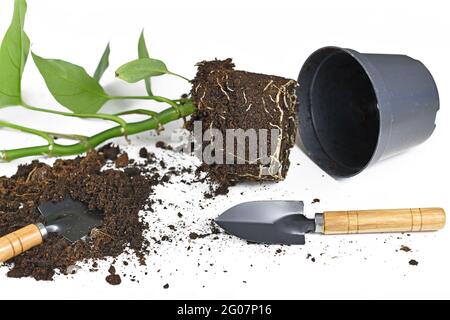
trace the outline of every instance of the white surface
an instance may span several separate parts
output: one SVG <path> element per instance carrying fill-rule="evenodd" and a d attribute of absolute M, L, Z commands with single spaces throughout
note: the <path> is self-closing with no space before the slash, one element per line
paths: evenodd
<path fill-rule="evenodd" d="M 194 63 L 204 59 L 233 57 L 239 69 L 296 78 L 301 65 L 312 51 L 326 45 L 349 47 L 361 52 L 404 53 L 422 61 L 431 70 L 440 89 L 441 104 L 435 133 L 426 143 L 395 158 L 383 162 L 352 179 L 336 181 L 327 176 L 296 147 L 291 156 L 292 166 L 287 179 L 283 183 L 234 187 L 229 196 L 212 201 L 203 211 L 196 205 L 203 195 L 200 187 L 190 188 L 181 184 L 157 189 L 158 195 L 181 206 L 186 215 L 198 221 L 190 230 L 181 230 L 180 238 L 203 227 L 226 207 L 251 199 L 304 199 L 309 214 L 322 210 L 440 206 L 450 210 L 448 185 L 449 177 L 449 111 L 448 107 L 450 74 L 448 31 L 450 27 L 448 2 L 396 1 L 377 1 L 372 3 L 360 1 L 229 1 L 222 3 L 211 1 L 144 1 L 30 0 L 26 28 L 32 43 L 32 50 L 45 57 L 61 58 L 84 66 L 92 72 L 107 42 L 112 45 L 111 66 L 102 82 L 111 93 L 144 93 L 142 84 L 128 85 L 115 82 L 112 71 L 122 63 L 135 58 L 138 34 L 144 26 L 152 57 L 162 58 L 172 70 L 190 77 L 195 75 Z M 307 298 L 450 298 L 449 250 L 450 234 L 448 228 L 438 233 L 405 235 L 325 236 L 310 235 L 304 247 L 285 247 L 282 254 L 275 256 L 278 247 L 247 245 L 240 240 L 222 237 L 220 241 L 211 243 L 208 238 L 197 240 L 193 243 L 167 243 L 157 248 L 161 254 L 149 257 L 149 266 L 140 272 L 140 284 L 125 279 L 121 286 L 112 287 L 103 280 L 107 272 L 89 273 L 83 270 L 73 278 L 59 277 L 53 282 L 37 282 L 31 279 L 11 279 L 4 276 L 5 268 L 0 268 L 0 298 Z M 0 118 L 47 129 L 90 134 L 109 126 L 100 122 L 71 120 L 30 113 L 16 108 L 0 109 Z M 30 58 L 27 65 L 24 80 L 24 93 L 29 102 L 47 107 L 55 105 Z M 154 81 L 154 91 L 173 98 L 190 89 L 187 85 L 176 79 L 164 77 Z M 0 149 L 40 142 L 38 138 L 0 130 Z M 175 217 L 177 209 L 157 207 L 157 213 L 147 215 L 150 221 L 160 220 L 151 231 L 165 230 Z M 0 0 L 0 30 L 2 34 L 9 23 L 13 0 Z M 7 164 L 0 164 L 0 175 L 11 175 L 27 159 Z M 154 139 L 145 134 L 134 140 L 129 152 L 136 151 L 143 144 L 153 145 Z M 410 253 L 396 252 L 403 244 L 414 249 Z M 111 111 L 124 105 L 110 104 L 103 111 Z M 411 258 L 420 262 L 416 268 L 407 264 Z M 306 259 L 308 252 L 317 259 L 315 263 Z M 321 198 L 320 204 L 310 205 L 313 198 Z M 128 105 L 149 105 L 144 102 L 133 102 Z M 170 283 L 170 290 L 162 289 L 165 283 Z M 193 248 L 189 253 L 185 250 L 190 244 Z"/>

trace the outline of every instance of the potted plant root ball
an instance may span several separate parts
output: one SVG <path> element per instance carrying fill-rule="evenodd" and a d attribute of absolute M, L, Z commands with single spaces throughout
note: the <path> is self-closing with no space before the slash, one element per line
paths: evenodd
<path fill-rule="evenodd" d="M 289 169 L 289 153 L 295 142 L 297 127 L 296 111 L 297 105 L 295 90 L 297 85 L 296 81 L 280 77 L 235 70 L 231 59 L 224 60 L 204 61 L 198 64 L 198 72 L 192 83 L 192 101 L 196 109 L 188 126 L 197 139 L 202 138 L 202 154 L 203 164 L 201 169 L 207 172 L 212 179 L 223 184 L 231 184 L 241 181 L 278 181 L 284 179 Z"/>

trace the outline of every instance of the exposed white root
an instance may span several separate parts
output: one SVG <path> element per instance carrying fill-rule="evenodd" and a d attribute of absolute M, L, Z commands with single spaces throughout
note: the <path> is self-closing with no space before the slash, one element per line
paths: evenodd
<path fill-rule="evenodd" d="M 277 129 L 278 129 L 279 133 L 277 138 L 277 142 L 275 150 L 273 154 L 269 157 L 270 159 L 270 163 L 268 168 L 267 168 L 269 175 L 273 176 L 274 177 L 281 177 L 282 169 L 282 164 L 280 160 L 281 149 L 283 137 L 283 131 L 281 127 L 272 123 L 268 123 L 272 126 Z M 284 117 L 284 113 L 283 111 L 280 118 L 282 119 Z M 279 122 L 282 123 L 282 120 Z"/>
<path fill-rule="evenodd" d="M 259 158 L 252 160 L 251 161 L 245 158 L 240 157 L 233 152 L 226 152 L 224 153 L 230 155 L 239 160 L 240 160 L 246 164 L 254 164 L 259 163 L 257 162 L 263 159 L 261 158 Z"/>
<path fill-rule="evenodd" d="M 264 112 L 265 110 L 265 113 L 269 114 L 269 111 L 267 109 L 266 103 L 263 96 L 262 98 L 261 96 Z"/>
<path fill-rule="evenodd" d="M 230 86 L 228 84 L 229 75 L 227 73 L 225 76 L 225 85 L 228 91 L 233 92 L 234 92 L 234 89 L 230 88 Z"/>
<path fill-rule="evenodd" d="M 271 85 L 272 85 L 274 81 L 272 80 L 270 80 L 270 81 L 263 90 L 264 93 Z"/>
<path fill-rule="evenodd" d="M 290 95 L 289 94 L 286 89 L 286 88 L 295 81 L 289 80 L 288 82 L 279 88 L 276 85 L 272 86 L 278 89 L 275 101 L 276 107 L 280 113 L 279 124 L 281 125 L 276 125 L 270 122 L 270 125 L 278 129 L 279 133 L 277 139 L 277 144 L 274 153 L 270 156 L 271 162 L 270 160 L 270 165 L 268 169 L 269 174 L 272 175 L 278 179 L 282 177 L 282 173 L 283 165 L 280 160 L 281 154 L 281 149 L 283 138 L 284 132 L 282 126 L 284 119 L 284 112 L 281 106 L 281 98 L 283 94 L 283 101 L 287 109 L 288 105 L 286 99 L 286 95 Z M 272 96 L 268 96 L 273 100 Z"/>
<path fill-rule="evenodd" d="M 261 172 L 260 171 L 260 175 L 256 176 L 248 173 L 244 174 L 238 174 L 237 176 L 245 178 L 245 177 L 249 177 L 253 178 L 257 180 L 260 180 L 265 181 L 263 180 L 269 181 L 273 180 L 274 177 L 273 176 L 269 176 L 266 174 L 261 174 Z M 283 180 L 283 177 L 275 177 L 276 179 L 280 181 Z"/>
<path fill-rule="evenodd" d="M 228 101 L 230 101 L 230 98 L 228 94 L 224 89 L 220 82 L 219 83 L 219 79 L 217 77 L 216 81 L 222 92 L 226 96 Z"/>
<path fill-rule="evenodd" d="M 283 101 L 286 108 L 288 108 L 289 105 L 288 104 L 286 98 L 287 100 L 286 95 L 285 93 L 283 96 Z"/>
<path fill-rule="evenodd" d="M 246 110 L 247 113 L 251 108 L 252 106 L 251 102 Z"/>
<path fill-rule="evenodd" d="M 199 103 L 198 108 L 201 109 L 201 107 L 204 103 L 203 100 L 206 94 L 206 91 L 208 90 L 205 89 L 202 96 L 199 100 Z"/>

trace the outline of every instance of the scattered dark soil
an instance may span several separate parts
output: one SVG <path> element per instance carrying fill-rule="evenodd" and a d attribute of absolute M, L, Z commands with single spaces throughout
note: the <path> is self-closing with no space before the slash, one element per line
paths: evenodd
<path fill-rule="evenodd" d="M 166 150 L 172 151 L 173 149 L 173 147 L 167 144 L 163 141 L 157 141 L 155 145 L 156 147 L 161 149 Z"/>
<path fill-rule="evenodd" d="M 420 263 L 419 262 L 413 259 L 409 261 L 409 265 L 414 266 L 416 266 Z"/>
<path fill-rule="evenodd" d="M 109 144 L 105 146 L 100 150 L 103 154 L 105 159 L 115 161 L 120 153 L 121 152 L 119 147 L 118 146 L 114 146 L 110 144 Z"/>
<path fill-rule="evenodd" d="M 184 241 L 178 235 L 179 230 L 187 227 L 183 214 L 178 212 L 179 223 L 168 225 L 166 231 L 158 237 L 151 237 L 152 251 L 150 249 L 150 242 L 143 237 L 143 232 L 149 230 L 149 226 L 139 218 L 138 213 L 142 208 L 154 213 L 153 204 L 163 205 L 163 201 L 151 196 L 154 186 L 169 183 L 172 177 L 181 176 L 186 173 L 193 174 L 194 167 L 170 166 L 143 147 L 138 154 L 144 161 L 136 162 L 118 148 L 110 144 L 96 151 L 91 152 L 84 157 L 79 157 L 72 160 L 58 160 L 51 166 L 35 161 L 30 164 L 19 166 L 16 174 L 10 178 L 0 176 L 0 235 L 9 233 L 31 223 L 43 222 L 36 208 L 41 202 L 62 200 L 66 195 L 84 203 L 91 209 L 103 214 L 103 226 L 91 231 L 86 241 L 79 241 L 71 245 L 61 235 L 53 234 L 41 245 L 7 262 L 9 277 L 32 277 L 38 280 L 52 280 L 56 274 L 74 274 L 79 268 L 74 264 L 92 259 L 91 266 L 85 269 L 95 273 L 100 269 L 98 261 L 117 257 L 125 252 L 137 257 L 140 264 L 145 264 L 145 258 L 152 252 L 156 254 L 157 246 L 163 242 Z M 133 271 L 119 275 L 114 266 L 116 259 L 108 270 L 109 274 L 105 280 L 112 285 L 119 285 L 125 277 L 136 282 L 136 276 L 130 273 L 136 270 L 134 263 L 129 263 L 133 257 L 127 256 L 122 262 L 123 266 L 133 266 Z M 211 219 L 206 227 L 185 236 L 191 240 L 209 238 L 216 241 L 221 232 Z M 180 183 L 212 183 L 207 179 L 194 178 L 193 180 L 182 179 Z"/>
<path fill-rule="evenodd" d="M 119 168 L 123 168 L 127 166 L 128 166 L 129 162 L 128 154 L 124 153 L 117 157 L 117 158 L 115 162 L 117 167 Z"/>
<path fill-rule="evenodd" d="M 306 257 L 307 260 L 312 260 L 310 261 L 315 262 L 316 261 L 315 257 L 313 257 L 309 252 Z"/>
<path fill-rule="evenodd" d="M 225 195 L 229 194 L 229 187 L 233 186 L 237 183 L 235 181 L 231 181 L 224 179 L 220 181 L 214 178 L 213 177 L 211 182 L 209 185 L 209 191 L 204 193 L 204 198 L 207 199 L 212 199 L 218 196 Z M 205 164 L 202 164 L 197 170 L 197 175 L 200 176 L 201 172 L 203 172 L 207 171 L 209 166 Z"/>
<path fill-rule="evenodd" d="M 111 285 L 120 285 L 122 281 L 120 275 L 114 274 L 112 275 L 108 275 L 105 280 Z"/>
<path fill-rule="evenodd" d="M 241 129 L 245 131 L 249 129 L 268 129 L 265 143 L 260 141 L 259 146 L 266 144 L 267 148 L 264 157 L 270 155 L 270 162 L 264 164 L 258 159 L 249 159 L 248 137 L 246 138 L 245 155 L 245 164 L 238 164 L 238 145 L 235 140 L 232 156 L 235 164 L 225 164 L 226 151 L 221 158 L 215 150 L 223 150 L 223 145 L 219 143 L 213 138 L 203 143 L 203 151 L 209 144 L 212 158 L 217 160 L 212 164 L 204 165 L 199 169 L 207 172 L 210 178 L 222 186 L 221 194 L 226 193 L 227 187 L 239 181 L 250 180 L 256 181 L 269 180 L 278 181 L 284 179 L 289 167 L 289 153 L 295 142 L 297 126 L 296 115 L 297 106 L 295 93 L 296 81 L 279 77 L 234 70 L 234 65 L 231 59 L 225 60 L 205 61 L 198 64 L 198 72 L 193 82 L 191 94 L 198 111 L 194 114 L 187 126 L 190 130 L 194 130 L 194 121 L 201 121 L 203 134 L 209 128 L 219 129 L 224 138 L 227 129 Z M 277 134 L 272 154 L 270 129 L 280 129 Z"/>
<path fill-rule="evenodd" d="M 109 270 L 107 271 L 110 273 L 106 278 L 105 280 L 110 284 L 113 285 L 120 285 L 122 281 L 120 275 L 116 274 L 116 271 L 114 266 L 111 266 Z"/>
<path fill-rule="evenodd" d="M 120 167 L 129 164 L 128 156 L 116 147 L 108 145 L 97 151 L 92 151 L 84 157 L 79 157 L 73 160 L 56 160 L 53 167 L 36 161 L 19 167 L 16 174 L 10 178 L 0 176 L 0 234 L 7 234 L 31 223 L 44 222 L 36 208 L 41 202 L 62 200 L 66 195 L 85 204 L 91 209 L 103 213 L 103 226 L 92 230 L 86 241 L 79 241 L 71 245 L 60 235 L 51 234 L 45 243 L 7 262 L 11 268 L 7 275 L 11 277 L 32 277 L 38 280 L 51 280 L 56 273 L 67 273 L 68 268 L 81 261 L 88 259 L 103 259 L 107 257 L 116 257 L 126 250 L 137 256 L 142 264 L 149 245 L 142 232 L 149 227 L 139 219 L 138 213 L 148 202 L 153 186 L 161 182 L 158 174 L 144 176 L 139 174 L 139 167 L 124 172 L 117 170 L 100 170 L 108 160 L 116 161 L 116 165 Z M 114 273 L 109 274 L 108 282 L 117 284 L 121 278 Z"/>
<path fill-rule="evenodd" d="M 215 236 L 222 233 L 218 226 L 216 224 L 213 220 L 211 220 L 209 226 L 210 229 L 209 232 L 201 234 L 195 233 L 197 232 L 192 232 L 189 234 L 189 238 L 192 240 L 201 239 L 206 238 L 211 236 Z"/>
<path fill-rule="evenodd" d="M 139 152 L 139 156 L 142 158 L 147 159 L 148 155 L 149 155 L 148 150 L 144 147 L 142 148 L 141 148 Z"/>
<path fill-rule="evenodd" d="M 400 249 L 402 251 L 406 252 L 410 252 L 411 250 L 408 246 L 402 245 Z"/>
<path fill-rule="evenodd" d="M 197 233 L 193 232 L 191 234 L 190 232 L 189 238 L 193 240 L 197 239 L 198 237 L 199 239 L 199 235 Z"/>

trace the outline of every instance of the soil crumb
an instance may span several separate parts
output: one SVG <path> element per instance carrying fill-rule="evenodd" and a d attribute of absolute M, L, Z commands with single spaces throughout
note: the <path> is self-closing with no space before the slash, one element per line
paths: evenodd
<path fill-rule="evenodd" d="M 173 147 L 167 144 L 163 141 L 157 141 L 155 145 L 156 147 L 161 149 L 166 150 L 172 151 L 173 149 Z"/>
<path fill-rule="evenodd" d="M 120 275 L 116 274 L 116 272 L 115 267 L 111 265 L 111 266 L 108 271 L 110 273 L 106 278 L 105 280 L 111 285 L 120 285 L 122 281 Z"/>
<path fill-rule="evenodd" d="M 413 259 L 409 261 L 409 265 L 414 266 L 416 266 L 420 263 L 419 262 Z"/>
<path fill-rule="evenodd" d="M 192 240 L 198 239 L 199 237 L 199 235 L 197 233 L 193 232 L 189 234 L 189 238 Z"/>
<path fill-rule="evenodd" d="M 412 251 L 408 246 L 402 245 L 400 249 L 401 251 L 408 252 Z"/>
<path fill-rule="evenodd" d="M 111 144 L 107 144 L 98 150 L 98 152 L 102 154 L 106 160 L 110 160 L 115 161 L 120 153 L 120 148 Z"/>
<path fill-rule="evenodd" d="M 204 163 L 199 169 L 206 172 L 211 179 L 219 184 L 220 194 L 226 194 L 228 187 L 237 182 L 250 180 L 257 181 L 269 180 L 276 181 L 283 180 L 288 172 L 290 149 L 294 146 L 297 128 L 296 112 L 297 106 L 295 91 L 297 85 L 296 81 L 279 77 L 234 70 L 235 66 L 230 58 L 225 60 L 204 61 L 197 64 L 198 71 L 193 83 L 191 94 L 193 101 L 198 109 L 186 127 L 193 132 L 196 121 L 201 121 L 203 134 L 210 128 L 219 130 L 224 139 L 215 139 L 213 135 L 210 140 L 203 143 L 203 151 L 211 149 L 211 163 Z M 244 160 L 238 150 L 239 143 L 234 140 L 230 151 L 223 152 L 224 144 L 218 140 L 225 140 L 227 129 L 241 129 L 245 131 L 252 128 L 258 133 L 260 150 L 267 149 L 255 159 L 249 158 L 249 136 L 245 137 Z M 231 155 L 235 164 L 226 164 L 226 157 Z M 214 188 L 211 193 L 205 196 L 214 196 L 216 192 Z"/>
<path fill-rule="evenodd" d="M 111 285 L 120 285 L 122 281 L 120 276 L 116 274 L 112 275 L 108 275 L 106 278 L 106 281 Z"/>
<path fill-rule="evenodd" d="M 147 159 L 148 155 L 149 154 L 147 149 L 144 147 L 142 148 L 141 148 L 139 152 L 139 156 L 142 158 Z"/>
<path fill-rule="evenodd" d="M 316 262 L 315 256 L 314 258 L 312 255 L 313 254 L 308 253 L 306 257 L 307 260 L 309 260 L 314 263 L 315 262 Z"/>
<path fill-rule="evenodd" d="M 139 175 L 140 167 L 135 168 L 138 172 L 132 171 L 125 172 L 111 169 L 101 170 L 108 160 L 119 161 L 123 165 L 128 164 L 128 155 L 112 145 L 107 145 L 98 151 L 93 151 L 82 157 L 78 157 L 72 160 L 57 159 L 52 166 L 35 161 L 30 164 L 19 166 L 16 174 L 11 177 L 0 177 L 0 235 L 7 234 L 32 223 L 44 222 L 37 209 L 40 203 L 51 201 L 59 201 L 68 196 L 87 205 L 90 209 L 103 213 L 103 226 L 92 230 L 86 241 L 80 240 L 72 245 L 60 235 L 51 233 L 43 244 L 7 262 L 6 265 L 10 267 L 7 276 L 16 278 L 25 277 L 32 277 L 38 280 L 51 280 L 58 273 L 65 274 L 74 270 L 73 266 L 88 259 L 103 260 L 109 257 L 116 257 L 126 251 L 138 258 L 141 264 L 145 264 L 145 256 L 148 251 L 149 243 L 142 234 L 148 227 L 140 218 L 138 213 L 146 205 L 152 205 L 148 200 L 154 186 L 161 183 L 159 175 Z M 113 273 L 109 279 L 117 283 L 118 277 Z"/>
<path fill-rule="evenodd" d="M 126 153 L 122 153 L 124 154 L 119 155 L 116 160 L 115 162 L 117 167 L 119 168 L 123 168 L 127 166 L 128 166 L 129 162 L 128 154 Z"/>

